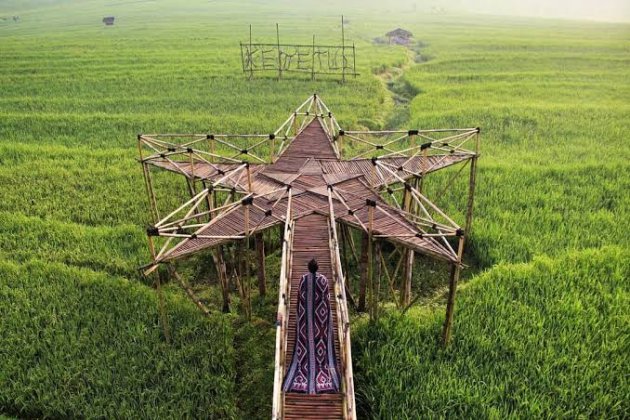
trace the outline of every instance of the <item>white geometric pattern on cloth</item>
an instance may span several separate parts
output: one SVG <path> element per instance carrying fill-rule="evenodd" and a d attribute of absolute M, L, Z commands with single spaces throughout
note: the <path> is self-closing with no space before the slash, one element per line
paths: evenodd
<path fill-rule="evenodd" d="M 283 392 L 297 392 L 313 394 L 322 393 L 338 392 L 340 381 L 336 364 L 332 320 L 328 282 L 325 276 L 318 273 L 316 275 L 310 274 L 303 275 L 299 284 L 296 331 L 296 340 L 291 363 L 286 375 L 283 386 Z"/>

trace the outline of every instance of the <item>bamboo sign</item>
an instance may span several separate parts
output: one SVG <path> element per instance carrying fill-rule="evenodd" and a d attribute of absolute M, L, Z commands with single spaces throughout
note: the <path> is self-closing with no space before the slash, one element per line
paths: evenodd
<path fill-rule="evenodd" d="M 279 73 L 286 72 L 300 72 L 314 74 L 348 74 L 356 75 L 354 59 L 355 51 L 354 45 L 348 47 L 316 45 L 270 44 L 240 44 L 243 66 L 243 72 L 275 71 Z"/>
<path fill-rule="evenodd" d="M 283 72 L 293 72 L 310 74 L 312 80 L 317 75 L 327 74 L 331 75 L 341 75 L 344 82 L 346 75 L 357 76 L 356 67 L 356 49 L 354 43 L 346 45 L 343 28 L 344 24 L 342 16 L 342 45 L 316 45 L 314 34 L 311 44 L 294 44 L 280 43 L 279 27 L 276 23 L 277 35 L 277 43 L 252 43 L 251 24 L 249 42 L 240 42 L 242 70 L 252 78 L 255 72 L 276 72 L 279 79 Z"/>

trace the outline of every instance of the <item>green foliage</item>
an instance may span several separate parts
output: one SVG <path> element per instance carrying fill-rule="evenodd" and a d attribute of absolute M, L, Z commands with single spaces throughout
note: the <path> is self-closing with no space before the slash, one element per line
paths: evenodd
<path fill-rule="evenodd" d="M 33 261 L 21 265 L 0 261 L 0 311 L 2 315 L 0 349 L 2 364 L 0 371 L 0 410 L 20 416 L 69 417 L 144 417 L 148 418 L 215 417 L 236 417 L 234 394 L 235 363 L 230 323 L 219 315 L 207 319 L 199 316 L 195 308 L 182 298 L 168 295 L 167 306 L 173 344 L 165 344 L 158 320 L 156 296 L 150 289 L 123 279 L 83 269 L 68 268 L 62 264 Z"/>
<path fill-rule="evenodd" d="M 527 264 L 500 264 L 477 278 L 461 293 L 453 341 L 447 351 L 438 346 L 438 339 L 444 316 L 441 307 L 434 311 L 427 308 L 412 309 L 407 316 L 389 315 L 373 325 L 363 324 L 354 329 L 353 351 L 357 374 L 358 400 L 364 415 L 373 418 L 441 418 L 446 417 L 471 418 L 560 418 L 592 417 L 621 418 L 627 416 L 627 397 L 630 387 L 626 373 L 630 367 L 627 355 L 630 350 L 628 318 L 630 314 L 629 264 L 630 252 L 615 247 L 571 253 L 556 259 L 541 257 Z"/>

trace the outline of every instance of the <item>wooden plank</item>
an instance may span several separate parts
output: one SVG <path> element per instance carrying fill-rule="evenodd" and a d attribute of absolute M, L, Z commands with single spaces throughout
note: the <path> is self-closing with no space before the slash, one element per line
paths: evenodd
<path fill-rule="evenodd" d="M 329 244 L 328 222 L 326 217 L 318 214 L 311 214 L 297 220 L 294 228 L 293 251 L 289 316 L 287 334 L 287 348 L 285 358 L 285 366 L 287 370 L 291 362 L 296 339 L 296 316 L 299 282 L 303 274 L 308 272 L 307 265 L 311 258 L 315 258 L 319 266 L 319 272 L 328 278 L 331 292 L 330 304 L 332 311 L 332 316 L 335 352 L 338 367 L 340 365 L 340 347 L 338 329 L 337 310 L 334 293 L 332 266 Z M 319 394 L 313 395 L 294 393 L 286 393 L 284 400 L 284 414 L 286 419 L 296 418 L 307 419 L 313 418 L 324 419 L 343 419 L 343 394 Z"/>

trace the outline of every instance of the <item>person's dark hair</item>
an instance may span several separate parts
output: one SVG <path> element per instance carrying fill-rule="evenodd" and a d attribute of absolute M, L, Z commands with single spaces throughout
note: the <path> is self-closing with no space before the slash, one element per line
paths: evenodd
<path fill-rule="evenodd" d="M 312 274 L 316 273 L 318 269 L 318 264 L 317 262 L 314 258 L 310 260 L 308 264 L 308 269 Z"/>

